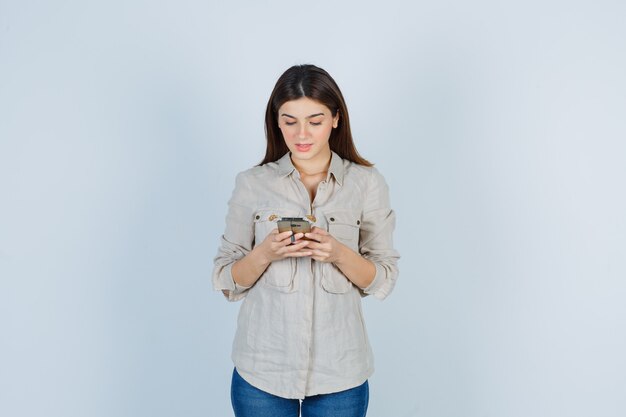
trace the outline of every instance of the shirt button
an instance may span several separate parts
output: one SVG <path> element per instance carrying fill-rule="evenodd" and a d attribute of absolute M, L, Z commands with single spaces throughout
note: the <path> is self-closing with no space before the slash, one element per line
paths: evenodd
<path fill-rule="evenodd" d="M 357 225 L 360 225 L 360 220 L 357 220 L 356 224 L 357 222 Z"/>
<path fill-rule="evenodd" d="M 335 220 L 334 216 L 333 218 L 332 216 L 329 220 L 332 222 L 336 221 Z"/>
<path fill-rule="evenodd" d="M 258 216 L 257 214 L 255 217 L 256 220 L 259 220 L 260 218 L 259 214 Z"/>

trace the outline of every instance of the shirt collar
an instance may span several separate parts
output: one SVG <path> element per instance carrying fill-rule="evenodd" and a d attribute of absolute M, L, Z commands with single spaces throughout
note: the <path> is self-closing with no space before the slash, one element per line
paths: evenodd
<path fill-rule="evenodd" d="M 343 159 L 337 154 L 333 151 L 331 151 L 331 160 L 327 178 L 329 181 L 331 173 L 339 185 L 342 185 L 343 181 L 344 173 L 344 168 Z M 280 158 L 277 162 L 279 170 L 278 172 L 281 177 L 287 176 L 295 171 L 297 171 L 291 160 L 289 151 L 284 156 Z"/>

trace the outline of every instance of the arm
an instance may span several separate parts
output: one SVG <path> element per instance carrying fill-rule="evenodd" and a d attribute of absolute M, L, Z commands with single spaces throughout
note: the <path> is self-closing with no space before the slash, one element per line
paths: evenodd
<path fill-rule="evenodd" d="M 366 259 L 356 252 L 337 240 L 328 232 L 318 227 L 314 227 L 311 233 L 305 235 L 317 242 L 311 242 L 309 246 L 312 250 L 312 258 L 317 261 L 334 263 L 350 281 L 360 288 L 368 287 L 374 279 L 376 274 L 376 268 L 373 262 Z"/>
<path fill-rule="evenodd" d="M 313 253 L 312 258 L 318 261 L 334 263 L 348 279 L 361 289 L 363 296 L 371 294 L 380 299 L 386 298 L 393 288 L 398 275 L 397 262 L 399 256 L 393 247 L 392 235 L 395 225 L 395 215 L 389 205 L 388 188 L 383 178 L 376 170 L 372 170 L 365 201 L 360 231 L 359 254 L 337 240 L 325 230 L 315 227 L 312 232 L 305 235 L 320 243 L 312 242 L 309 246 Z"/>
<path fill-rule="evenodd" d="M 372 169 L 361 225 L 360 234 L 359 251 L 362 256 L 374 264 L 376 271 L 372 282 L 366 287 L 362 287 L 363 295 L 372 295 L 381 300 L 385 299 L 394 288 L 398 275 L 397 262 L 400 256 L 393 246 L 393 232 L 395 228 L 395 213 L 390 207 L 388 187 L 383 177 L 376 169 Z"/>
<path fill-rule="evenodd" d="M 226 229 L 221 238 L 221 244 L 214 259 L 213 280 L 213 289 L 221 290 L 229 301 L 237 301 L 243 299 L 251 285 L 239 285 L 234 279 L 232 273 L 233 264 L 247 255 L 251 252 L 254 241 L 253 205 L 251 199 L 251 190 L 247 183 L 244 172 L 237 175 L 235 187 L 228 203 L 228 212 L 226 218 Z"/>
<path fill-rule="evenodd" d="M 300 240 L 303 236 L 302 232 L 295 235 L 296 244 L 291 245 L 290 237 L 293 232 L 289 231 L 280 233 L 275 228 L 264 240 L 261 244 L 257 246 L 243 258 L 235 262 L 232 267 L 232 275 L 236 284 L 249 287 L 255 283 L 267 268 L 271 262 L 288 257 L 310 256 L 311 252 L 307 251 L 306 246 L 310 243 L 305 240 Z"/>
<path fill-rule="evenodd" d="M 303 240 L 298 242 L 302 234 L 295 235 L 297 243 L 292 246 L 290 238 L 292 232 L 286 232 L 279 234 L 275 228 L 260 244 L 254 245 L 255 229 L 253 218 L 256 209 L 252 190 L 245 178 L 245 174 L 238 174 L 235 189 L 229 203 L 228 213 L 226 219 L 226 229 L 222 238 L 222 242 L 214 261 L 213 282 L 214 289 L 221 290 L 229 301 L 237 301 L 243 299 L 248 291 L 257 281 L 271 262 L 288 257 L 299 256 L 310 256 L 311 252 L 304 250 L 309 242 Z"/>

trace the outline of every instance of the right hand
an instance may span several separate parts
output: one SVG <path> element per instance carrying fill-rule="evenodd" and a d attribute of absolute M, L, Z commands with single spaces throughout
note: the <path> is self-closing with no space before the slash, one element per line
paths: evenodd
<path fill-rule="evenodd" d="M 294 235 L 295 243 L 291 246 L 291 236 L 294 232 L 290 231 L 279 233 L 277 228 L 269 233 L 263 241 L 257 248 L 262 251 L 266 260 L 270 263 L 274 261 L 284 259 L 290 257 L 296 257 L 311 256 L 312 254 L 311 250 L 306 250 L 310 241 L 301 239 L 304 237 L 304 233 L 298 233 Z"/>

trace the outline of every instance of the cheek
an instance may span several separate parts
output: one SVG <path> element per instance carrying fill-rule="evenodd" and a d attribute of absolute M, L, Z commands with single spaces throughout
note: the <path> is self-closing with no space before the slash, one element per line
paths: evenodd
<path fill-rule="evenodd" d="M 289 138 L 293 137 L 293 129 L 288 126 L 284 126 L 284 125 L 280 127 L 279 127 L 285 139 L 289 139 Z"/>
<path fill-rule="evenodd" d="M 328 140 L 332 131 L 332 126 L 328 127 L 324 127 L 323 129 L 320 129 L 317 131 L 315 136 L 320 140 Z"/>

